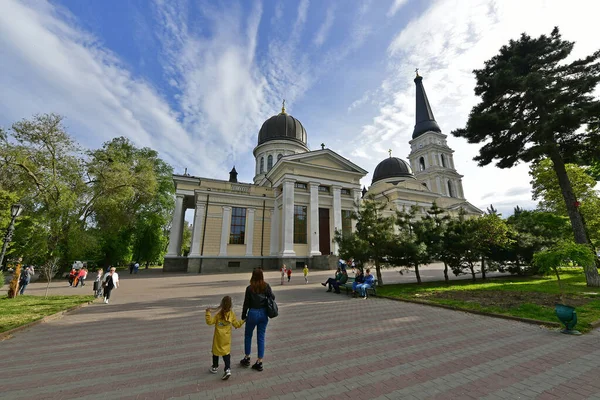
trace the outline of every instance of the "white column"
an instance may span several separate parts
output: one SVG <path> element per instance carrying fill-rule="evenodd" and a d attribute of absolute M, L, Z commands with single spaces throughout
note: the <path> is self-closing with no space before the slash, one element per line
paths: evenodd
<path fill-rule="evenodd" d="M 270 251 L 270 255 L 277 255 L 279 252 L 279 246 L 280 230 L 278 202 L 276 197 L 274 204 L 274 208 L 271 213 L 271 230 Z M 274 195 L 277 197 L 277 194 Z"/>
<path fill-rule="evenodd" d="M 358 207 L 360 206 L 361 200 L 361 191 L 357 189 L 352 189 L 352 195 L 354 202 L 353 211 L 357 214 L 359 210 Z M 352 219 L 352 232 L 356 232 L 357 219 Z"/>
<path fill-rule="evenodd" d="M 232 208 L 228 206 L 223 206 L 222 221 L 222 229 L 221 236 L 220 249 L 219 256 L 227 256 L 227 245 L 229 241 L 230 228 L 231 220 L 231 214 Z"/>
<path fill-rule="evenodd" d="M 459 180 L 457 185 L 459 190 L 460 196 L 460 198 L 464 199 L 465 198 L 463 190 L 462 180 Z"/>
<path fill-rule="evenodd" d="M 246 240 L 246 256 L 253 256 L 253 236 L 254 232 L 255 208 L 248 208 L 247 211 L 247 219 L 246 217 L 247 225 L 245 234 Z"/>
<path fill-rule="evenodd" d="M 436 177 L 437 191 L 440 195 L 442 195 L 444 194 L 444 190 L 443 190 L 440 177 L 438 177 L 440 176 Z"/>
<path fill-rule="evenodd" d="M 313 182 L 309 182 L 310 194 L 310 207 L 309 224 L 308 224 L 310 232 L 309 236 L 310 244 L 310 256 L 318 256 L 322 254 L 319 250 L 319 208 L 318 191 L 319 183 Z"/>
<path fill-rule="evenodd" d="M 342 231 L 342 220 L 341 197 L 341 186 L 332 186 L 333 194 L 333 198 L 334 230 Z M 333 246 L 333 253 L 337 255 L 338 253 L 338 245 L 334 241 Z"/>
<path fill-rule="evenodd" d="M 206 210 L 205 203 L 201 202 L 197 202 L 196 204 L 194 221 L 193 222 L 193 227 L 192 240 L 190 252 L 190 256 L 200 256 L 200 251 L 202 238 L 202 234 L 204 222 L 204 215 Z"/>
<path fill-rule="evenodd" d="M 181 222 L 182 220 L 182 214 L 184 217 L 184 212 L 183 205 L 184 195 L 176 195 L 176 202 L 171 225 L 168 250 L 166 256 L 179 256 L 181 249 L 181 243 L 182 231 L 183 227 Z"/>
<path fill-rule="evenodd" d="M 295 252 L 293 246 L 294 218 L 294 181 L 288 180 L 283 182 L 283 208 L 282 213 L 283 247 L 282 256 L 295 256 Z"/>

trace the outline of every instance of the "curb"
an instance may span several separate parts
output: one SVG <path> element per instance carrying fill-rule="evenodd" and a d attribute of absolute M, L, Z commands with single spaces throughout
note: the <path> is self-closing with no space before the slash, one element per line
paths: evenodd
<path fill-rule="evenodd" d="M 530 324 L 561 328 L 563 326 L 557 322 L 544 321 L 507 315 L 493 313 L 474 310 L 468 310 L 457 307 L 420 300 L 413 300 L 398 298 L 387 296 L 378 296 L 376 297 L 397 301 L 429 306 L 441 308 L 468 313 L 485 316 L 497 318 L 522 322 Z M 600 327 L 600 320 L 593 323 Z"/>
<path fill-rule="evenodd" d="M 96 301 L 88 301 L 90 302 L 80 304 L 61 311 L 57 313 L 45 316 L 37 320 L 28 323 L 0 333 L 0 341 L 8 340 L 12 337 L 14 333 L 30 328 L 34 326 L 42 323 L 47 322 L 61 318 L 66 314 L 87 306 L 94 303 Z"/>
<path fill-rule="evenodd" d="M 590 326 L 593 328 L 591 329 L 596 329 L 596 328 L 600 327 L 600 320 L 597 320 L 590 323 Z"/>

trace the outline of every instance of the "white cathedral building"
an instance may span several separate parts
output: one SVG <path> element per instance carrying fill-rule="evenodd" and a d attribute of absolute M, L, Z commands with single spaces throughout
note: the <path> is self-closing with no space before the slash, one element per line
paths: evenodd
<path fill-rule="evenodd" d="M 266 120 L 258 133 L 258 143 L 253 152 L 255 159 L 255 175 L 252 183 L 237 182 L 237 173 L 233 167 L 228 181 L 187 175 L 173 175 L 176 189 L 176 204 L 173 216 L 168 252 L 165 257 L 163 270 L 196 273 L 207 273 L 249 270 L 261 265 L 264 269 L 278 269 L 282 264 L 301 269 L 306 262 L 310 268 L 327 269 L 335 266 L 337 249 L 333 239 L 335 230 L 349 232 L 355 229 L 355 222 L 349 216 L 365 194 L 389 206 L 386 210 L 390 213 L 415 205 L 423 212 L 434 202 L 450 214 L 457 214 L 461 208 L 469 215 L 480 215 L 484 213 L 465 199 L 462 184 L 462 176 L 455 170 L 453 153 L 434 117 L 423 86 L 422 79 L 418 74 L 414 81 L 416 85 L 416 122 L 410 144 L 409 162 L 390 156 L 379 163 L 375 169 L 370 187 L 361 189 L 360 180 L 369 172 L 326 147 L 311 151 L 307 146 L 307 133 L 300 121 L 288 114 L 283 106 L 281 113 Z M 193 222 L 191 248 L 188 255 L 181 254 L 185 212 L 191 208 L 195 210 Z"/>

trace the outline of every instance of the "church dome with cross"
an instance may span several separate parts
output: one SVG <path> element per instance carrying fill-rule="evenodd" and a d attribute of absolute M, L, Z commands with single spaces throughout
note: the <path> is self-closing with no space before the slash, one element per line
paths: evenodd
<path fill-rule="evenodd" d="M 414 178 L 412 170 L 408 162 L 399 158 L 391 156 L 391 149 L 390 152 L 390 157 L 385 159 L 378 164 L 374 171 L 372 182 L 372 184 L 379 181 L 390 178 Z"/>
<path fill-rule="evenodd" d="M 282 106 L 281 113 L 273 116 L 264 122 L 259 132 L 258 139 L 258 146 L 270 140 L 292 140 L 300 142 L 305 145 L 307 144 L 307 136 L 306 131 L 301 122 L 286 112 L 285 107 L 285 99 Z"/>

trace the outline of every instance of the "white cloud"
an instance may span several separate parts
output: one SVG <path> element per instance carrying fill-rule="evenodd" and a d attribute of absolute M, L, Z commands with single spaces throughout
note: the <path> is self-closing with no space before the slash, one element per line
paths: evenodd
<path fill-rule="evenodd" d="M 500 47 L 524 32 L 534 36 L 550 32 L 555 25 L 560 26 L 564 39 L 577 41 L 574 53 L 578 56 L 589 54 L 598 48 L 597 39 L 600 31 L 594 19 L 599 7 L 594 1 L 577 1 L 577 5 L 540 0 L 536 1 L 516 2 L 485 0 L 462 2 L 445 0 L 435 2 L 419 17 L 411 21 L 392 39 L 388 48 L 389 62 L 388 75 L 381 83 L 378 94 L 382 101 L 378 115 L 373 118 L 372 123 L 364 127 L 361 135 L 347 149 L 371 148 L 373 152 L 364 158 L 364 152 L 354 151 L 355 161 L 372 172 L 378 159 L 384 159 L 388 147 L 402 149 L 406 156 L 409 152 L 408 144 L 414 125 L 414 68 L 419 67 L 434 114 L 444 133 L 449 135 L 449 144 L 455 151 L 454 158 L 457 171 L 464 175 L 463 181 L 467 199 L 477 206 L 494 203 L 527 205 L 532 202 L 529 193 L 510 188 L 529 187 L 528 166 L 523 164 L 507 170 L 501 170 L 491 165 L 480 169 L 471 159 L 478 154 L 479 145 L 470 145 L 464 140 L 450 136 L 451 130 L 464 126 L 469 112 L 478 101 L 472 92 L 475 84 L 472 69 L 483 67 L 483 62 L 497 53 Z M 493 198 L 484 198 L 486 193 L 497 193 Z M 582 14 L 581 9 L 589 10 Z"/>
<path fill-rule="evenodd" d="M 148 146 L 159 150 L 165 159 L 178 165 L 192 163 L 196 147 L 201 147 L 189 138 L 185 130 L 178 121 L 179 117 L 148 83 L 131 75 L 114 54 L 100 46 L 92 36 L 77 28 L 72 17 L 63 10 L 43 1 L 27 2 L 3 0 L 0 16 L 0 59 L 11 61 L 2 63 L 0 78 L 2 97 L 0 101 L 0 115 L 4 124 L 42 112 L 55 112 L 67 116 L 66 124 L 84 145 L 90 144 L 97 145 L 116 136 L 127 136 L 140 146 Z"/>
<path fill-rule="evenodd" d="M 314 44 L 318 47 L 322 46 L 326 39 L 333 24 L 335 16 L 335 6 L 331 5 L 327 10 L 324 22 L 322 24 L 317 31 L 314 40 Z"/>
<path fill-rule="evenodd" d="M 387 13 L 387 17 L 392 17 L 409 1 L 407 0 L 393 0 L 393 2 L 389 9 Z"/>

